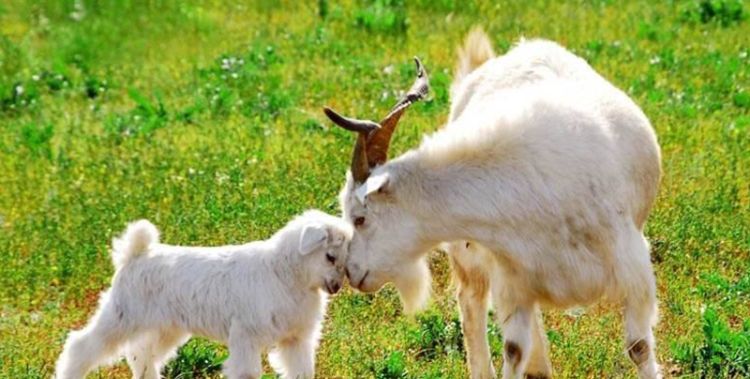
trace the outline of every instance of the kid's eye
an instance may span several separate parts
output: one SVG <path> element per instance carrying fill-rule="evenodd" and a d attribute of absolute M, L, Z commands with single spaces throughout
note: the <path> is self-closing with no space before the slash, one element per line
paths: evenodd
<path fill-rule="evenodd" d="M 365 217 L 360 217 L 362 216 L 355 218 L 354 223 L 355 226 L 358 227 L 363 225 L 365 221 Z"/>
<path fill-rule="evenodd" d="M 326 259 L 332 264 L 334 264 L 336 260 L 336 257 L 335 257 L 329 253 L 326 253 Z"/>

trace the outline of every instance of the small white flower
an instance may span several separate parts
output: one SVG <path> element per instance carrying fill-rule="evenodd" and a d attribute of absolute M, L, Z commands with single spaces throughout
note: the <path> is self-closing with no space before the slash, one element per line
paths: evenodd
<path fill-rule="evenodd" d="M 39 81 L 40 77 L 40 76 L 35 74 L 35 75 L 32 76 L 32 80 L 37 81 Z"/>
<path fill-rule="evenodd" d="M 585 313 L 585 309 L 582 307 L 576 307 L 568 309 L 565 312 L 566 315 L 570 317 L 577 318 L 581 316 Z"/>
<path fill-rule="evenodd" d="M 389 75 L 393 73 L 394 71 L 394 66 L 392 65 L 388 65 L 383 69 L 383 73 L 386 73 L 384 74 Z"/>
<path fill-rule="evenodd" d="M 24 93 L 24 89 L 22 85 L 17 85 L 14 90 L 15 90 L 15 92 L 16 96 L 20 96 Z"/>
<path fill-rule="evenodd" d="M 216 180 L 219 185 L 223 184 L 227 181 L 229 180 L 229 176 L 225 174 L 219 173 L 217 172 L 215 175 Z"/>
<path fill-rule="evenodd" d="M 649 61 L 650 64 L 653 65 L 659 64 L 661 61 L 660 57 L 658 56 L 653 56 Z"/>
<path fill-rule="evenodd" d="M 82 21 L 85 17 L 86 15 L 86 11 L 84 5 L 82 1 L 75 1 L 74 4 L 74 11 L 69 14 L 70 18 L 77 22 L 78 22 Z"/>
<path fill-rule="evenodd" d="M 39 16 L 39 24 L 42 28 L 46 28 L 49 26 L 50 20 L 43 14 Z"/>

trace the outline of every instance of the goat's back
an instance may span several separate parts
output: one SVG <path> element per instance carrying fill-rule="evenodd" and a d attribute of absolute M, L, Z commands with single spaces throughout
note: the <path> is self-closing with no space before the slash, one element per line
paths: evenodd
<path fill-rule="evenodd" d="M 489 60 L 454 85 L 456 89 L 452 102 L 448 128 L 486 128 L 488 124 L 496 128 L 535 128 L 536 132 L 531 130 L 514 132 L 537 135 L 529 138 L 553 138 L 561 130 L 551 130 L 563 124 L 575 126 L 578 119 L 581 128 L 595 128 L 589 132 L 609 135 L 607 142 L 594 139 L 572 141 L 577 137 L 568 133 L 555 143 L 576 145 L 575 141 L 598 145 L 604 143 L 610 146 L 590 146 L 591 154 L 582 153 L 581 157 L 595 160 L 607 158 L 614 164 L 612 175 L 624 186 L 618 194 L 624 196 L 634 222 L 641 230 L 655 199 L 661 174 L 659 147 L 651 124 L 637 105 L 623 92 L 615 87 L 591 68 L 584 60 L 551 41 L 533 40 L 521 42 L 506 54 Z M 507 106 L 511 102 L 539 102 L 537 109 L 548 117 L 531 117 L 546 120 L 542 122 L 527 122 L 523 125 L 508 126 L 500 112 L 514 112 L 518 107 Z M 536 105 L 523 104 L 534 112 Z M 570 175 L 583 174 L 572 168 Z M 567 118 L 556 123 L 555 117 Z M 496 130 L 495 134 L 504 135 L 504 131 Z M 584 143 L 577 149 L 588 149 Z M 532 155 L 523 159 L 535 159 Z M 605 151 L 594 154 L 597 149 Z"/>

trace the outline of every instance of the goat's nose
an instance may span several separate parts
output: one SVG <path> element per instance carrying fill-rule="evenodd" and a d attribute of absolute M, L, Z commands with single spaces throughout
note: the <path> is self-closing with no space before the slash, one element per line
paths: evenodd
<path fill-rule="evenodd" d="M 350 281 L 352 278 L 352 273 L 356 273 L 355 274 L 359 273 L 359 265 L 355 263 L 351 263 L 347 265 L 346 266 L 346 276 Z M 349 269 L 351 266 L 351 270 Z"/>

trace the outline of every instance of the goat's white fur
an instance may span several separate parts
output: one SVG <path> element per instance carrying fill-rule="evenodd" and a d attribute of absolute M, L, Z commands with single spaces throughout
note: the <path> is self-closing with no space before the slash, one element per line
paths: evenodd
<path fill-rule="evenodd" d="M 340 197 L 345 219 L 365 218 L 365 223 L 354 232 L 348 267 L 351 283 L 364 291 L 374 291 L 390 280 L 402 291 L 407 290 L 399 282 L 429 281 L 429 277 L 402 279 L 422 267 L 424 253 L 442 241 L 472 241 L 477 248 L 452 249 L 454 258 L 484 250 L 481 266 L 487 269 L 506 342 L 504 378 L 516 378 L 528 374 L 551 375 L 543 333 L 537 317 L 539 306 L 567 307 L 589 304 L 602 297 L 625 304 L 626 343 L 643 379 L 658 377 L 652 329 L 656 319 L 655 283 L 643 227 L 655 197 L 661 173 L 659 148 L 652 127 L 638 106 L 628 96 L 601 77 L 584 61 L 551 41 L 523 41 L 503 56 L 488 60 L 473 72 L 478 60 L 489 57 L 487 35 L 473 33 L 462 52 L 461 63 L 453 89 L 449 125 L 423 140 L 421 146 L 373 170 L 362 202 L 356 196 L 357 189 L 350 175 Z M 462 308 L 486 312 L 486 300 L 481 300 Z M 477 363 L 490 368 L 480 369 L 474 377 L 492 376 L 491 362 Z M 416 304 L 404 304 L 411 310 Z"/>
<path fill-rule="evenodd" d="M 314 374 L 314 354 L 319 338 L 327 301 L 327 292 L 336 292 L 343 283 L 348 244 L 352 233 L 351 226 L 340 219 L 318 211 L 308 211 L 289 223 L 267 240 L 240 245 L 213 247 L 172 246 L 158 243 L 158 231 L 150 222 L 143 220 L 132 223 L 121 237 L 114 240 L 113 259 L 116 269 L 111 288 L 102 294 L 98 310 L 85 328 L 69 335 L 56 367 L 56 379 L 83 378 L 88 371 L 124 352 L 135 378 L 158 378 L 162 366 L 191 335 L 200 335 L 228 344 L 230 356 L 223 366 L 228 378 L 259 378 L 261 374 L 261 354 L 271 347 L 272 366 L 286 378 L 311 378 Z M 328 254 L 335 258 L 335 263 L 330 263 Z"/>

